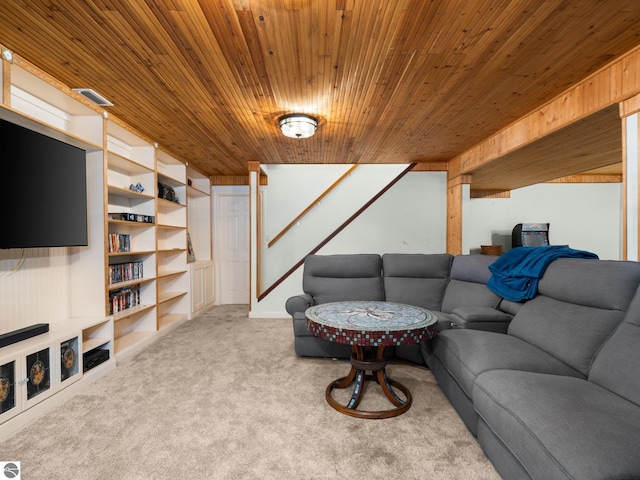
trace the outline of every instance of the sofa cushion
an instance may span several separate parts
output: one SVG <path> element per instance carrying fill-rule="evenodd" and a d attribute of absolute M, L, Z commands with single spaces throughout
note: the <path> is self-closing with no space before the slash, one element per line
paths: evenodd
<path fill-rule="evenodd" d="M 539 295 L 523 305 L 509 325 L 508 334 L 518 338 L 547 352 L 586 376 L 595 354 L 614 329 L 619 325 L 640 281 L 640 265 L 633 262 L 603 261 L 576 259 L 559 259 L 550 264 L 539 284 Z"/>
<path fill-rule="evenodd" d="M 440 332 L 432 341 L 430 354 L 438 358 L 445 368 L 461 387 L 466 394 L 471 398 L 474 382 L 477 376 L 489 370 L 500 369 L 511 369 L 580 377 L 581 374 L 553 356 L 515 337 L 499 333 L 468 329 L 452 329 Z"/>
<path fill-rule="evenodd" d="M 496 370 L 479 375 L 473 391 L 474 404 L 481 419 L 478 438 L 489 458 L 493 457 L 493 450 L 486 447 L 485 435 L 496 436 L 523 466 L 531 478 L 576 479 L 637 478 L 640 471 L 640 456 L 637 449 L 640 444 L 640 409 L 632 403 L 586 380 L 531 372 Z"/>
<path fill-rule="evenodd" d="M 491 273 L 488 267 L 497 260 L 498 256 L 488 255 L 473 254 L 469 255 L 456 255 L 453 260 L 451 268 L 451 278 L 463 281 L 478 283 L 487 284 L 491 276 Z"/>
<path fill-rule="evenodd" d="M 520 339 L 545 351 L 569 365 L 586 376 L 594 356 L 604 341 L 622 320 L 624 313 L 620 311 L 599 309 L 563 302 L 543 296 L 539 296 L 527 302 L 513 319 L 508 329 L 509 335 Z"/>
<path fill-rule="evenodd" d="M 498 257 L 486 255 L 459 255 L 454 257 L 451 268 L 451 279 L 446 289 L 442 305 L 442 311 L 450 313 L 457 307 L 487 307 L 496 308 L 502 299 L 487 288 L 486 284 L 491 276 L 488 266 Z"/>
<path fill-rule="evenodd" d="M 640 406 L 640 289 L 630 306 L 623 322 L 614 333 L 606 342 L 595 358 L 589 374 L 589 380 L 603 387 Z"/>
<path fill-rule="evenodd" d="M 575 259 L 558 259 L 550 264 L 539 283 L 539 294 L 570 303 L 583 305 L 601 309 L 626 310 L 634 296 L 640 282 L 640 263 L 628 261 L 618 261 Z"/>
<path fill-rule="evenodd" d="M 376 254 L 345 254 L 343 255 L 310 255 L 305 258 L 303 278 L 303 291 L 313 297 L 316 304 L 341 301 L 356 300 L 384 300 L 384 292 L 382 274 L 382 264 L 381 257 Z"/>
<path fill-rule="evenodd" d="M 382 256 L 385 296 L 387 301 L 418 306 L 435 311 L 440 310 L 445 291 L 449 278 L 451 264 L 453 257 L 449 254 L 385 254 Z"/>
<path fill-rule="evenodd" d="M 500 298 L 488 289 L 485 284 L 457 280 L 452 278 L 447 287 L 442 307 L 443 311 L 450 313 L 457 307 L 484 307 L 497 308 L 500 302 Z"/>

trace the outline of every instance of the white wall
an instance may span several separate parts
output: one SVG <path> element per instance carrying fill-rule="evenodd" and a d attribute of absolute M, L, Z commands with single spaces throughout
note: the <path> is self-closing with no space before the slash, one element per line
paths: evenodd
<path fill-rule="evenodd" d="M 510 199 L 470 199 L 467 187 L 463 210 L 463 253 L 476 253 L 481 245 L 507 242 L 505 250 L 510 247 L 511 230 L 517 223 L 550 222 L 550 242 L 595 252 L 603 259 L 621 259 L 621 234 L 622 184 L 543 184 L 512 191 Z M 348 253 L 438 253 L 446 251 L 446 174 L 442 172 L 415 172 L 407 175 L 318 253 L 323 254 Z M 309 165 L 307 174 L 305 166 L 288 166 L 268 167 L 269 186 L 264 188 L 265 206 L 265 233 L 271 238 L 346 170 L 345 166 Z M 257 305 L 251 315 L 256 317 L 284 315 L 284 305 L 287 298 L 302 292 L 302 270 L 301 268 Z M 277 278 L 305 255 L 298 254 L 287 257 L 283 250 L 295 251 L 295 247 L 288 247 L 276 252 L 265 248 L 268 257 L 265 262 L 269 278 Z M 347 217 L 357 209 L 352 206 L 347 212 L 343 204 L 333 205 L 327 199 L 323 204 L 325 221 L 316 216 L 315 223 L 323 223 L 328 230 L 334 216 Z M 316 243 L 330 232 L 325 231 L 321 239 L 315 232 L 312 236 Z M 361 183 L 354 180 L 350 185 L 351 190 Z M 308 251 L 307 244 L 300 251 Z"/>
<path fill-rule="evenodd" d="M 414 172 L 408 174 L 368 208 L 365 212 L 320 250 L 318 254 L 357 253 L 438 253 L 446 250 L 446 172 Z M 269 286 L 314 248 L 330 233 L 352 215 L 407 166 L 361 165 L 341 186 L 328 196 L 296 228 L 270 249 L 264 245 L 266 278 L 265 286 Z M 263 190 L 266 243 L 303 210 L 329 186 L 347 170 L 348 166 L 323 165 L 303 166 L 281 166 L 265 166 L 270 182 Z M 283 313 L 286 299 L 302 292 L 302 267 L 296 273 L 259 303 L 252 316 L 270 316 Z"/>
<path fill-rule="evenodd" d="M 503 246 L 504 251 L 510 248 L 512 228 L 519 223 L 550 223 L 549 236 L 551 244 L 567 245 L 573 248 L 594 252 L 602 259 L 620 260 L 622 256 L 622 184 L 541 184 L 512 191 L 509 199 L 469 199 L 468 194 L 464 204 L 463 217 L 463 251 L 467 253 L 479 249 L 481 245 L 501 244 L 501 240 L 507 241 Z"/>
<path fill-rule="evenodd" d="M 70 259 L 66 248 L 49 248 L 31 249 L 18 249 L 0 250 L 0 334 L 38 323 L 54 323 L 69 317 L 70 308 L 69 267 Z"/>

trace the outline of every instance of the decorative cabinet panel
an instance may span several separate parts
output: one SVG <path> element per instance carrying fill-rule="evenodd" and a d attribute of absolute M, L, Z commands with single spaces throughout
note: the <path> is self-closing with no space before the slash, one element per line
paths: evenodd
<path fill-rule="evenodd" d="M 60 332 L 50 332 L 0 349 L 0 423 L 3 423 L 44 400 L 82 377 L 81 364 L 81 332 L 69 332 L 64 336 L 60 336 Z"/>
<path fill-rule="evenodd" d="M 190 264 L 191 274 L 191 312 L 196 313 L 213 303 L 215 299 L 214 278 L 214 265 L 213 261 L 198 261 Z"/>

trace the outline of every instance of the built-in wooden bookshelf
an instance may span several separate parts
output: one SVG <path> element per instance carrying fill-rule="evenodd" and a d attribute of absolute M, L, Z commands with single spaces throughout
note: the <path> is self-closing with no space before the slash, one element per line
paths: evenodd
<path fill-rule="evenodd" d="M 192 257 L 188 258 L 190 274 L 190 303 L 191 315 L 195 315 L 215 302 L 214 276 L 214 263 L 212 259 L 212 251 L 211 232 L 212 228 L 211 185 L 210 178 L 191 166 L 187 166 L 187 191 L 188 209 L 187 228 L 191 245 Z"/>
<path fill-rule="evenodd" d="M 157 150 L 157 169 L 158 189 L 162 186 L 168 191 L 166 196 L 158 192 L 157 205 L 157 215 L 158 293 L 157 297 L 158 311 L 158 330 L 165 330 L 187 319 L 189 315 L 188 299 L 189 281 L 187 266 L 187 206 L 186 183 L 186 165 L 161 150 Z"/>
<path fill-rule="evenodd" d="M 191 173 L 197 186 L 188 185 L 186 163 L 166 153 L 153 142 L 90 101 L 15 54 L 13 60 L 0 62 L 0 118 L 4 119 L 81 148 L 87 152 L 87 178 L 89 247 L 67 247 L 68 298 L 56 299 L 55 309 L 60 305 L 69 310 L 69 317 L 51 321 L 49 333 L 0 349 L 0 376 L 12 379 L 12 406 L 0 409 L 0 439 L 4 438 L 38 415 L 40 404 L 56 404 L 71 396 L 79 384 L 98 377 L 116 366 L 117 361 L 137 351 L 157 337 L 190 317 L 190 271 L 187 260 L 187 237 L 189 201 L 197 195 L 208 197 L 208 179 L 199 173 Z M 40 392 L 27 391 L 27 370 L 35 357 L 49 368 L 47 386 Z M 205 219 L 195 236 L 197 245 L 209 245 L 206 249 L 197 247 L 210 260 L 210 206 L 206 206 Z M 107 359 L 87 370 L 83 358 L 95 353 L 106 354 Z M 175 199 L 158 198 L 158 182 L 170 187 L 175 193 Z M 113 309 L 113 297 L 120 294 L 122 301 Z M 1 333 L 14 329 L 0 324 Z M 206 203 L 194 201 L 194 206 L 199 208 Z M 33 323 L 51 320 L 34 318 Z M 68 365 L 59 362 L 66 356 Z"/>
<path fill-rule="evenodd" d="M 155 195 L 156 183 L 155 160 L 156 149 L 153 144 L 117 122 L 109 120 L 107 124 L 106 160 L 105 164 L 106 192 L 105 212 L 106 252 L 105 313 L 114 318 L 114 352 L 117 358 L 134 352 L 136 348 L 152 338 L 156 331 L 156 297 L 157 293 L 156 276 L 157 263 L 156 246 L 156 222 Z M 142 262 L 142 278 L 113 283 L 109 271 L 114 265 Z M 113 236 L 125 238 L 121 243 L 114 248 Z"/>

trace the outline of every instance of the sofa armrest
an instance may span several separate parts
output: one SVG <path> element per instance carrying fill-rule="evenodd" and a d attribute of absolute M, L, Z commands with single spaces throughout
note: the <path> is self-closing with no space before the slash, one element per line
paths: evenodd
<path fill-rule="evenodd" d="M 304 312 L 308 308 L 316 304 L 312 296 L 307 294 L 301 294 L 296 296 L 291 297 L 287 300 L 285 304 L 285 308 L 288 313 L 293 316 L 297 312 Z"/>
<path fill-rule="evenodd" d="M 459 307 L 454 309 L 450 317 L 453 328 L 463 328 L 490 331 L 502 333 L 506 333 L 510 322 L 513 317 L 512 315 L 489 307 Z"/>

